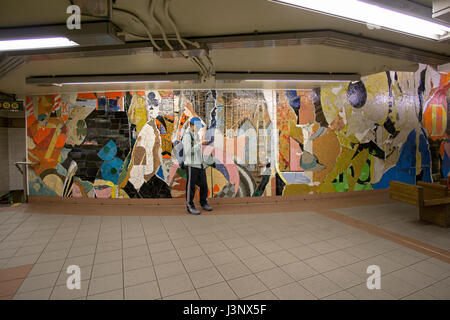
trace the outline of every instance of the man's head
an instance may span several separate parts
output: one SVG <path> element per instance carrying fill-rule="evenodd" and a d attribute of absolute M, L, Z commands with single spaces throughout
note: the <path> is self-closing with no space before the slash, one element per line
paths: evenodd
<path fill-rule="evenodd" d="M 204 127 L 203 126 L 203 125 L 200 119 L 201 118 L 196 117 L 192 117 L 189 122 L 190 128 L 192 130 L 198 130 Z"/>

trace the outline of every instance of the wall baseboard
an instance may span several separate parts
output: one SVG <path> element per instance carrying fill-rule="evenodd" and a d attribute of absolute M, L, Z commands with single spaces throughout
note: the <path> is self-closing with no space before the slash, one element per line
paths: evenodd
<path fill-rule="evenodd" d="M 242 204 L 289 203 L 293 201 L 346 198 L 368 196 L 375 194 L 388 193 L 388 189 L 380 189 L 378 190 L 357 191 L 347 192 L 342 192 L 319 194 L 307 194 L 283 196 L 251 197 L 227 198 L 212 198 L 208 199 L 208 202 L 213 205 L 230 204 Z M 29 196 L 29 204 L 36 204 L 61 203 L 73 204 L 92 205 L 137 205 L 141 206 L 150 205 L 170 206 L 177 205 L 185 205 L 185 198 L 160 198 L 130 199 L 117 199 L 85 198 L 51 197 L 53 196 Z"/>

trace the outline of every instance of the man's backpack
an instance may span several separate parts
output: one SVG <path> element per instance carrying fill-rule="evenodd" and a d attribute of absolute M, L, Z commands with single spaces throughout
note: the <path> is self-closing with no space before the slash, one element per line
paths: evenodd
<path fill-rule="evenodd" d="M 179 146 L 177 152 L 177 157 L 179 165 L 179 167 L 183 170 L 185 170 L 185 163 L 184 165 L 185 157 L 184 150 L 183 146 L 182 141 L 178 143 L 177 146 Z M 189 130 L 188 134 L 189 133 L 191 140 L 191 151 L 194 147 L 194 138 L 191 132 Z"/>

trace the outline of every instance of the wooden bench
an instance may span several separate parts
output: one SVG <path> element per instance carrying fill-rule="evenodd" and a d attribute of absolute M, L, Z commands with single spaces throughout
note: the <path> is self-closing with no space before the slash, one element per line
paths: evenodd
<path fill-rule="evenodd" d="M 397 200 L 415 205 L 419 207 L 419 219 L 425 221 L 444 227 L 450 227 L 450 196 L 449 198 L 447 187 L 439 184 L 420 182 L 416 185 L 408 184 L 396 181 L 391 181 L 389 190 L 391 198 Z"/>

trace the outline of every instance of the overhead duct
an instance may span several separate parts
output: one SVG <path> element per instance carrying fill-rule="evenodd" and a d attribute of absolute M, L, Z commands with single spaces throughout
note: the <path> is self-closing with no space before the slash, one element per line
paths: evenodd
<path fill-rule="evenodd" d="M 12 57 L 26 57 L 27 61 L 40 60 L 67 59 L 76 58 L 99 57 L 140 54 L 153 53 L 153 48 L 150 42 L 146 42 L 141 42 L 129 43 L 121 45 L 99 46 L 80 47 L 45 50 L 36 50 L 18 51 L 5 53 L 5 55 Z"/>
<path fill-rule="evenodd" d="M 273 73 L 269 72 L 263 73 L 235 72 L 216 72 L 215 75 L 216 80 L 223 81 L 296 81 L 301 82 L 305 81 L 310 82 L 327 82 L 350 81 L 356 81 L 360 80 L 360 75 L 352 73 Z"/>
<path fill-rule="evenodd" d="M 357 51 L 415 62 L 435 66 L 446 63 L 450 60 L 450 56 L 412 48 L 379 40 L 375 40 L 368 38 L 331 30 L 322 30 L 318 31 L 308 31 L 290 32 L 238 35 L 197 38 L 191 38 L 188 40 L 195 41 L 206 46 L 209 50 L 222 49 L 249 48 L 308 45 L 321 45 Z"/>

